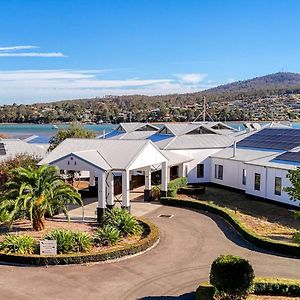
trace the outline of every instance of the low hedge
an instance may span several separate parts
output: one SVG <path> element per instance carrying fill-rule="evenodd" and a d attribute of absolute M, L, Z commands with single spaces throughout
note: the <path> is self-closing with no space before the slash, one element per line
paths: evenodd
<path fill-rule="evenodd" d="M 280 296 L 293 297 L 300 297 L 300 280 L 285 279 L 277 278 L 261 278 L 259 277 L 254 279 L 253 286 L 251 294 L 260 295 Z M 199 286 L 196 291 L 196 300 L 212 300 L 215 292 L 214 288 L 211 284 L 207 282 L 202 282 Z"/>
<path fill-rule="evenodd" d="M 205 192 L 205 187 L 195 186 L 186 186 L 188 187 L 183 187 L 179 189 L 177 193 L 179 194 L 192 195 L 197 195 L 204 194 Z"/>
<path fill-rule="evenodd" d="M 168 184 L 168 196 L 171 197 L 176 197 L 177 193 L 177 192 L 179 189 L 187 186 L 188 181 L 187 177 L 181 177 L 170 181 Z"/>
<path fill-rule="evenodd" d="M 0 253 L 0 262 L 17 263 L 23 264 L 40 265 L 57 265 L 76 264 L 80 264 L 84 263 L 105 261 L 115 259 L 121 258 L 125 256 L 133 255 L 146 250 L 155 244 L 159 239 L 159 230 L 157 226 L 147 220 L 143 219 L 139 219 L 144 229 L 144 233 L 145 237 L 133 244 L 127 245 L 121 248 L 117 249 L 113 249 L 102 251 L 98 253 L 89 254 L 89 253 L 64 254 L 53 256 L 29 255 L 21 255 Z"/>
<path fill-rule="evenodd" d="M 251 229 L 244 225 L 241 221 L 237 219 L 233 213 L 229 211 L 225 208 L 220 207 L 214 204 L 203 201 L 197 200 L 183 200 L 167 197 L 165 197 L 160 200 L 162 204 L 172 206 L 176 206 L 202 210 L 210 212 L 218 215 L 230 223 L 243 237 L 254 245 L 260 248 L 287 255 L 291 256 L 300 257 L 300 245 L 296 245 L 279 241 L 275 241 L 269 238 L 263 237 L 254 233 Z"/>

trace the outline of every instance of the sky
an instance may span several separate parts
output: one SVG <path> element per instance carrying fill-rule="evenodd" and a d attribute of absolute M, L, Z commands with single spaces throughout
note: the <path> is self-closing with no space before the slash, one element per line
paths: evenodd
<path fill-rule="evenodd" d="M 114 95 L 144 94 L 149 95 L 193 92 L 239 80 L 247 79 L 281 71 L 300 72 L 300 41 L 298 37 L 300 30 L 300 1 L 294 0 L 125 0 L 0 0 L 0 104 L 45 102 L 55 100 L 98 97 Z"/>

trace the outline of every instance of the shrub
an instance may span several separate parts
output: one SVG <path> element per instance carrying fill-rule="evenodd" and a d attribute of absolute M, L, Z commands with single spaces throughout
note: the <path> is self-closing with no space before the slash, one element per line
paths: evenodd
<path fill-rule="evenodd" d="M 117 208 L 113 208 L 113 209 L 107 211 L 104 217 L 104 220 L 103 225 L 109 225 L 119 230 L 119 231 L 122 236 L 135 235 L 141 235 L 143 231 L 142 227 L 134 216 L 133 216 L 126 210 Z"/>
<path fill-rule="evenodd" d="M 215 288 L 218 296 L 222 299 L 245 299 L 253 283 L 254 276 L 254 272 L 252 267 L 248 261 L 240 257 L 231 255 L 222 255 L 213 262 L 211 269 L 210 278 L 210 282 Z"/>
<path fill-rule="evenodd" d="M 56 229 L 51 232 L 44 237 L 45 239 L 50 240 L 56 240 L 57 242 L 57 252 L 60 254 L 64 254 L 76 252 L 86 252 L 90 249 L 92 245 L 91 240 L 88 234 L 83 232 L 74 232 L 70 230 L 60 229 Z"/>
<path fill-rule="evenodd" d="M 120 231 L 116 228 L 110 225 L 105 225 L 102 227 L 97 229 L 95 235 L 95 243 L 97 244 L 101 244 L 102 246 L 106 246 L 115 245 L 120 239 Z"/>
<path fill-rule="evenodd" d="M 24 235 L 14 235 L 10 234 L 5 236 L 4 240 L 0 243 L 0 251 L 6 253 L 30 254 L 32 254 L 36 251 L 37 247 L 37 244 L 34 238 L 30 236 Z"/>
<path fill-rule="evenodd" d="M 152 192 L 152 197 L 155 201 L 156 199 L 159 200 L 160 198 L 160 187 L 156 185 L 157 186 L 153 186 L 151 190 Z"/>
<path fill-rule="evenodd" d="M 9 222 L 10 220 L 10 213 L 6 210 L 4 209 L 0 211 L 0 223 L 2 223 Z"/>
<path fill-rule="evenodd" d="M 173 197 L 175 198 L 177 194 L 178 189 L 182 188 L 187 186 L 188 181 L 186 177 L 180 177 L 182 178 L 177 178 L 173 180 L 171 180 L 168 184 L 168 195 L 169 197 Z"/>
<path fill-rule="evenodd" d="M 207 282 L 204 282 L 200 284 L 196 291 L 196 300 L 213 300 L 215 292 L 215 291 L 214 287 Z"/>
<path fill-rule="evenodd" d="M 300 244 L 300 230 L 296 230 L 298 231 L 294 233 L 292 237 L 292 241 L 295 243 Z"/>

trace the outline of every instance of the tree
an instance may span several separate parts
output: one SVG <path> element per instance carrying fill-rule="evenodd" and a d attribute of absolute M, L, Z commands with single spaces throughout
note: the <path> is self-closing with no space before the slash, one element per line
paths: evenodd
<path fill-rule="evenodd" d="M 286 193 L 287 192 L 291 199 L 295 201 L 300 200 L 300 168 L 296 168 L 298 169 L 290 170 L 288 172 L 287 177 L 290 181 L 291 182 L 291 186 L 290 187 L 286 187 L 283 189 Z"/>
<path fill-rule="evenodd" d="M 29 167 L 25 168 L 21 167 L 14 170 L 10 181 L 6 184 L 7 188 L 1 199 L 0 206 L 0 212 L 5 210 L 9 212 L 10 216 L 9 221 L 11 223 L 23 214 L 32 222 L 33 229 L 38 231 L 44 229 L 45 225 L 45 214 L 48 213 L 51 215 L 57 211 L 62 210 L 68 218 L 68 213 L 66 205 L 70 203 L 82 205 L 81 195 L 71 186 L 63 181 L 63 180 L 59 175 L 57 167 L 44 165 L 36 169 Z"/>
<path fill-rule="evenodd" d="M 79 123 L 72 123 L 69 128 L 65 129 L 59 129 L 55 136 L 53 136 L 50 140 L 50 145 L 49 149 L 50 151 L 57 147 L 61 142 L 68 138 L 95 138 L 96 134 L 96 133 L 85 128 L 84 127 L 84 126 Z"/>

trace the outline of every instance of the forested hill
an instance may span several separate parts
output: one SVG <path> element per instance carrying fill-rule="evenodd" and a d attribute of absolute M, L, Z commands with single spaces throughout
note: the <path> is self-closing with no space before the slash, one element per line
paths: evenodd
<path fill-rule="evenodd" d="M 42 103 L 31 105 L 10 105 L 0 106 L 0 122 L 22 122 L 45 123 L 78 121 L 85 122 L 111 122 L 116 123 L 130 121 L 160 121 L 164 122 L 171 121 L 193 121 L 201 114 L 203 107 L 203 98 L 206 97 L 208 114 L 215 120 L 275 120 L 300 119 L 300 74 L 285 72 L 276 73 L 243 81 L 235 82 L 199 92 L 186 94 L 176 94 L 153 96 L 138 95 L 126 96 L 110 96 L 102 98 L 66 100 L 50 103 Z"/>

